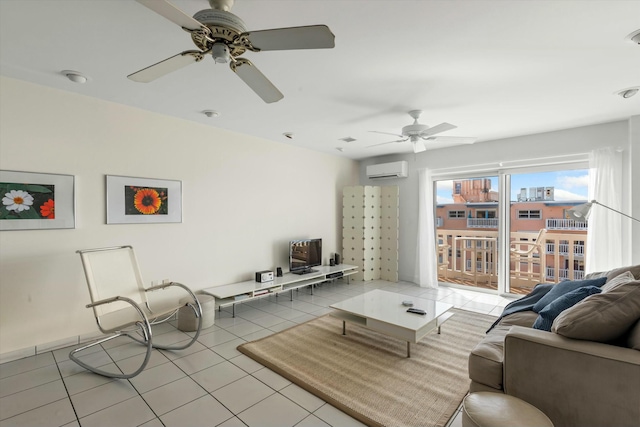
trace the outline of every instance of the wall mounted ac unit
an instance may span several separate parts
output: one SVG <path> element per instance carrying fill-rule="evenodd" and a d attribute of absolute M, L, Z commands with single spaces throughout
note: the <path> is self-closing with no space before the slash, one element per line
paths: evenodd
<path fill-rule="evenodd" d="M 408 175 L 408 161 L 399 161 L 397 162 L 386 163 L 371 165 L 367 166 L 366 171 L 367 177 L 371 179 L 400 178 L 406 178 Z"/>

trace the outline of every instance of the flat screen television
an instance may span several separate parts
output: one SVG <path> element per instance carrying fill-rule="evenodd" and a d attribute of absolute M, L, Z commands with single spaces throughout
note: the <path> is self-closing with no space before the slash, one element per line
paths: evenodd
<path fill-rule="evenodd" d="M 322 239 L 304 239 L 300 240 L 295 240 L 290 242 L 289 255 L 289 269 L 291 273 L 298 274 L 303 274 L 315 272 L 312 267 L 322 265 Z"/>

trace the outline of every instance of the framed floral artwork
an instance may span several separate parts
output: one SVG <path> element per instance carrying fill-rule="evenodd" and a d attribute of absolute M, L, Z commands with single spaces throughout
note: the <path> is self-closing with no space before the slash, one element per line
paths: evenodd
<path fill-rule="evenodd" d="M 158 223 L 182 223 L 182 181 L 131 177 L 106 175 L 107 199 L 107 224 Z"/>
<path fill-rule="evenodd" d="M 0 170 L 0 196 L 2 200 L 0 207 L 0 230 L 67 229 L 75 229 L 75 213 L 74 176 L 69 175 Z"/>

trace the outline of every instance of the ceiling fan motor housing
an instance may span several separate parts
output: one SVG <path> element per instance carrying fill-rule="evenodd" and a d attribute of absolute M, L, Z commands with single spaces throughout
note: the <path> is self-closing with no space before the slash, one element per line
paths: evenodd
<path fill-rule="evenodd" d="M 247 32 L 246 26 L 243 20 L 232 13 L 227 11 L 215 9 L 205 9 L 196 13 L 193 18 L 200 22 L 211 30 L 211 34 L 207 35 L 197 31 L 191 33 L 193 41 L 197 47 L 204 51 L 210 50 L 213 44 L 221 42 L 228 46 L 230 51 L 230 55 L 234 57 L 238 56 L 245 52 L 246 48 L 241 44 L 233 43 L 240 35 Z"/>
<path fill-rule="evenodd" d="M 402 127 L 402 135 L 407 136 L 418 136 L 429 128 L 429 126 L 423 124 L 416 123 Z"/>

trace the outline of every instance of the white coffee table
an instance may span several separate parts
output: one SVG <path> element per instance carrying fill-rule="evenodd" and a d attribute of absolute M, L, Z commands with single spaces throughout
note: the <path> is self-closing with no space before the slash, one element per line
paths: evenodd
<path fill-rule="evenodd" d="M 439 334 L 441 325 L 455 313 L 449 311 L 453 306 L 445 303 L 381 290 L 374 290 L 364 294 L 330 305 L 334 310 L 331 315 L 343 321 L 343 335 L 346 335 L 346 322 L 354 323 L 387 335 L 407 341 L 407 357 L 410 357 L 410 343 L 417 343 L 428 333 L 437 328 Z M 404 306 L 401 302 L 411 300 L 414 308 L 419 308 L 426 311 L 426 315 L 413 314 L 406 311 L 408 307 Z"/>

